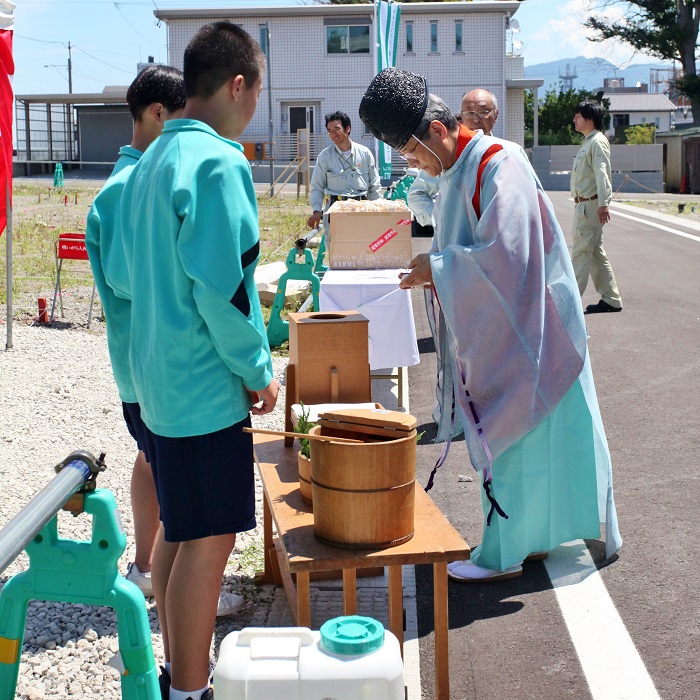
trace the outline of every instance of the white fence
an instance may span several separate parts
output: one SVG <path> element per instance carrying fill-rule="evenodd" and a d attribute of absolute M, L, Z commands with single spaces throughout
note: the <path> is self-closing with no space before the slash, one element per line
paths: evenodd
<path fill-rule="evenodd" d="M 631 192 L 663 192 L 663 147 L 660 143 L 652 145 L 611 145 L 612 186 L 614 191 Z M 540 146 L 532 148 L 531 161 L 545 190 L 564 191 L 569 189 L 570 175 L 574 158 L 579 149 L 579 146 Z"/>

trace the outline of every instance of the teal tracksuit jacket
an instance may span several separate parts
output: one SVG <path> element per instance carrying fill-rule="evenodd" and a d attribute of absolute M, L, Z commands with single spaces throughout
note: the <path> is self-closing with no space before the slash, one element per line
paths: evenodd
<path fill-rule="evenodd" d="M 112 368 L 120 399 L 128 404 L 137 402 L 129 365 L 129 346 L 131 315 L 130 287 L 120 226 L 121 199 L 125 183 L 143 153 L 130 146 L 123 146 L 119 151 L 120 156 L 109 178 L 95 199 L 88 215 L 86 227 L 86 246 L 95 281 L 100 297 L 106 322 L 108 347 Z"/>
<path fill-rule="evenodd" d="M 161 135 L 147 150 L 133 170 L 122 195 L 122 223 L 132 304 L 130 351 L 131 372 L 144 423 L 156 434 L 167 437 L 202 435 L 229 427 L 247 417 L 252 402 L 245 388 L 254 391 L 267 387 L 272 379 L 271 357 L 254 278 L 259 252 L 257 204 L 250 169 L 240 144 L 223 138 L 201 121 L 180 119 L 167 122 Z"/>

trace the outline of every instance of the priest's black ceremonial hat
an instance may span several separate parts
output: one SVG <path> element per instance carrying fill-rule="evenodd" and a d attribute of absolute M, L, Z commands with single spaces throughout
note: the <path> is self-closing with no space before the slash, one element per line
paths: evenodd
<path fill-rule="evenodd" d="M 365 92 L 359 108 L 359 115 L 361 119 L 375 137 L 399 151 L 407 143 L 421 122 L 428 104 L 428 89 L 425 77 L 411 72 L 395 68 L 386 68 L 376 75 Z"/>

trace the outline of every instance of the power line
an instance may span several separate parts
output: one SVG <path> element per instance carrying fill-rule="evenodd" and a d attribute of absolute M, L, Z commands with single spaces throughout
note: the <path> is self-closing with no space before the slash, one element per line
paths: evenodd
<path fill-rule="evenodd" d="M 162 47 L 162 45 L 152 41 L 151 39 L 143 34 L 128 20 L 126 16 L 121 9 L 121 5 L 126 3 L 117 2 L 112 3 L 122 18 L 133 31 L 142 38 L 150 44 L 154 46 Z"/>
<path fill-rule="evenodd" d="M 73 44 L 73 48 L 78 50 L 93 59 L 109 67 L 131 75 L 133 75 L 133 71 L 129 71 L 118 67 L 108 63 L 92 55 L 81 48 Z"/>
<path fill-rule="evenodd" d="M 62 5 L 71 4 L 80 4 L 99 5 L 101 4 L 110 5 L 114 4 L 113 0 L 62 0 Z M 22 5 L 33 4 L 46 4 L 53 5 L 55 4 L 55 0 L 22 0 Z M 150 5 L 150 2 L 122 2 L 121 5 L 130 5 L 139 6 Z"/>
<path fill-rule="evenodd" d="M 73 75 L 76 75 L 88 80 L 104 85 L 104 78 L 100 77 L 101 78 L 98 78 L 81 73 L 77 71 L 73 71 Z"/>
<path fill-rule="evenodd" d="M 14 31 L 14 37 L 23 39 L 40 43 L 55 44 L 60 44 L 67 47 L 67 42 L 55 41 L 44 40 L 32 38 L 33 37 L 28 37 L 18 34 Z"/>

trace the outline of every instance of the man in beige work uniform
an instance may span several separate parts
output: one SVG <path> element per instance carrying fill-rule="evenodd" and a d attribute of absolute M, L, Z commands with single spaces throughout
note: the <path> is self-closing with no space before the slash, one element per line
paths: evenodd
<path fill-rule="evenodd" d="M 603 121 L 603 106 L 594 101 L 589 100 L 579 103 L 573 120 L 575 130 L 583 134 L 584 140 L 574 160 L 570 187 L 575 203 L 573 234 L 572 262 L 580 293 L 584 294 L 590 274 L 596 290 L 601 296 L 599 303 L 587 305 L 584 314 L 622 311 L 622 303 L 613 271 L 602 245 L 603 226 L 610 220 L 609 205 L 612 194 L 609 142 L 601 132 Z"/>

